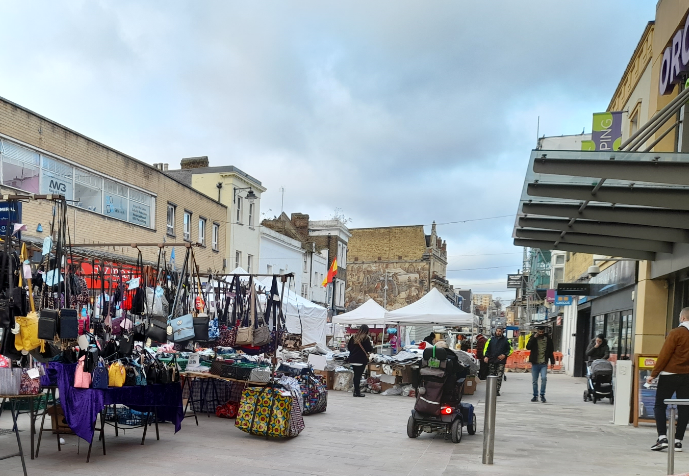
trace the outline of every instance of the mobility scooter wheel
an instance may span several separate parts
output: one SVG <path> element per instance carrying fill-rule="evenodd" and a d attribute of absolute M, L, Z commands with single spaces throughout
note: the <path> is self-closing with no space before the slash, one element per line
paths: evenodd
<path fill-rule="evenodd" d="M 467 427 L 467 431 L 469 435 L 473 435 L 476 433 L 477 427 L 477 420 L 476 415 L 473 415 L 472 421 L 470 423 Z"/>
<path fill-rule="evenodd" d="M 463 434 L 463 427 L 461 419 L 457 418 L 452 424 L 450 429 L 452 442 L 457 443 L 461 442 Z"/>
<path fill-rule="evenodd" d="M 610 404 L 614 404 L 614 397 L 610 397 Z"/>
<path fill-rule="evenodd" d="M 413 416 L 410 416 L 408 420 L 407 427 L 407 434 L 409 438 L 416 438 L 419 434 L 417 425 L 415 420 Z"/>

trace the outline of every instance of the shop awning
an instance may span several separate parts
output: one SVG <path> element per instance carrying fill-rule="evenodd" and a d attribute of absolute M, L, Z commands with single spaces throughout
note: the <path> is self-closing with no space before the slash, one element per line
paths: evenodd
<path fill-rule="evenodd" d="M 513 233 L 514 245 L 546 249 L 570 251 L 654 261 L 659 254 L 672 253 L 675 243 L 689 243 L 689 154 L 645 152 L 555 151 L 533 150 L 530 158 Z"/>

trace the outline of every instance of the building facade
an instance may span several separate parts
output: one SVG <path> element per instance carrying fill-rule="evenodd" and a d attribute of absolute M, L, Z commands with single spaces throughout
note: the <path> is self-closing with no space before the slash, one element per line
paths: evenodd
<path fill-rule="evenodd" d="M 259 230 L 261 194 L 266 191 L 260 181 L 233 166 L 209 167 L 208 157 L 195 157 L 181 160 L 181 170 L 167 170 L 167 166 L 163 165 L 166 174 L 211 197 L 217 197 L 217 201 L 226 206 L 226 216 L 215 224 L 224 228 L 227 238 L 224 251 L 227 269 L 231 270 L 240 267 L 251 273 L 257 273 L 260 258 L 261 236 Z M 203 217 L 187 214 L 188 220 L 194 223 Z"/>
<path fill-rule="evenodd" d="M 447 256 L 446 244 L 437 235 L 434 223 L 430 235 L 425 235 L 423 225 L 391 227 L 351 229 L 352 236 L 349 243 L 348 282 L 346 297 L 347 310 L 354 309 L 370 298 L 390 310 L 398 309 L 414 302 L 423 296 L 433 287 L 438 287 L 441 292 L 451 293 L 451 302 L 456 303 L 456 297 L 446 278 Z"/>
<path fill-rule="evenodd" d="M 348 266 L 347 259 L 349 242 L 352 236 L 351 232 L 342 221 L 335 219 L 330 220 L 308 220 L 308 230 L 309 238 L 315 245 L 315 249 L 322 250 L 327 250 L 328 257 L 326 270 L 330 269 L 334 260 L 337 259 L 338 270 L 332 284 L 327 287 L 325 300 L 328 308 L 332 308 L 335 315 L 345 312 L 346 301 L 345 294 L 348 284 Z M 304 218 L 296 220 L 302 229 Z"/>
<path fill-rule="evenodd" d="M 201 270 L 218 272 L 223 270 L 223 251 L 226 241 L 225 229 L 218 230 L 215 245 L 203 239 L 213 231 L 212 224 L 222 222 L 227 214 L 227 208 L 216 200 L 166 175 L 154 167 L 85 136 L 10 101 L 0 98 L 0 178 L 2 194 L 28 193 L 64 195 L 69 202 L 68 218 L 72 243 L 121 243 L 198 242 L 203 245 L 194 252 Z M 32 200 L 23 204 L 23 221 L 29 228 L 22 236 L 40 241 L 49 234 L 53 203 Z M 108 248 L 109 253 L 131 261 L 136 261 L 137 250 L 128 246 Z M 203 216 L 207 221 L 185 230 L 183 213 L 185 209 L 197 216 Z M 155 263 L 158 256 L 158 247 L 141 247 L 144 260 Z M 177 262 L 181 262 L 183 248 L 177 250 Z"/>
<path fill-rule="evenodd" d="M 473 304 L 475 309 L 480 307 L 484 311 L 489 308 L 492 302 L 492 294 L 480 294 L 476 293 L 478 294 L 473 294 L 472 299 Z"/>
<path fill-rule="evenodd" d="M 318 245 L 309 235 L 309 214 L 293 213 L 290 218 L 283 212 L 278 218 L 262 220 L 262 238 L 261 248 L 267 250 L 263 245 L 272 246 L 269 256 L 263 257 L 262 253 L 260 272 L 273 273 L 278 266 L 277 259 L 286 266 L 290 264 L 290 270 L 299 276 L 299 283 L 295 289 L 301 296 L 325 307 L 329 308 L 332 303 L 327 301 L 326 287 L 322 285 L 328 269 L 328 249 Z M 280 237 L 284 237 L 291 243 L 283 254 L 280 249 L 276 249 L 273 244 L 267 245 Z M 299 247 L 299 257 L 291 249 L 297 243 Z M 265 230 L 269 230 L 265 236 L 263 234 Z"/>

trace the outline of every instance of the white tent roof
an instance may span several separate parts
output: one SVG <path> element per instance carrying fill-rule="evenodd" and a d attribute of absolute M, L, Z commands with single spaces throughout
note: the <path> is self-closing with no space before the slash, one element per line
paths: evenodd
<path fill-rule="evenodd" d="M 435 287 L 433 289 L 417 301 L 407 306 L 385 314 L 385 322 L 389 324 L 414 325 L 427 325 L 431 324 L 453 326 L 472 326 L 474 320 L 472 314 L 463 311 L 452 305 Z"/>
<path fill-rule="evenodd" d="M 385 323 L 385 309 L 381 306 L 373 299 L 370 299 L 357 308 L 349 312 L 338 315 L 333 317 L 332 322 L 342 324 L 359 325 L 363 324 L 372 325 L 381 325 Z"/>

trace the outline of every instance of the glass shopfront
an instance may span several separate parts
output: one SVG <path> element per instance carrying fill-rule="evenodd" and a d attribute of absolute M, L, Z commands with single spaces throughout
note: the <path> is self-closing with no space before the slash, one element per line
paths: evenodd
<path fill-rule="evenodd" d="M 591 326 L 590 339 L 593 339 L 596 335 L 602 334 L 606 337 L 608 345 L 610 349 L 610 361 L 631 359 L 633 351 L 632 346 L 632 337 L 634 333 L 633 322 L 633 315 L 632 310 L 624 310 L 598 315 L 593 317 Z"/>

